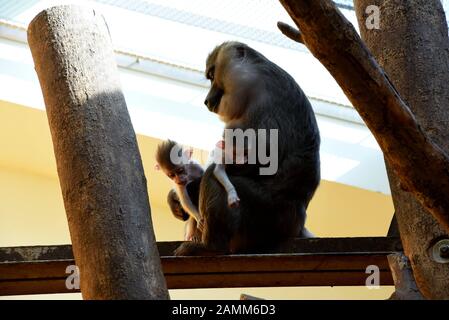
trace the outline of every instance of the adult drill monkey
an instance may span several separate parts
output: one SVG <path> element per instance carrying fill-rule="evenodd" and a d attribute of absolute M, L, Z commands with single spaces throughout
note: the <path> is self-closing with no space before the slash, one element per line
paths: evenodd
<path fill-rule="evenodd" d="M 315 117 L 309 101 L 298 85 L 289 74 L 255 50 L 242 43 L 236 42 L 225 42 L 214 49 L 209 55 L 206 62 L 206 76 L 211 82 L 211 88 L 206 98 L 205 103 L 210 111 L 216 113 L 225 124 L 226 129 L 252 129 L 256 131 L 278 129 L 277 153 L 278 169 L 274 175 L 259 175 L 259 169 L 263 166 L 259 163 L 227 165 L 226 171 L 240 198 L 240 207 L 231 209 L 226 202 L 226 194 L 213 175 L 213 165 L 207 169 L 201 181 L 199 205 L 204 221 L 204 229 L 201 243 L 184 243 L 175 251 L 176 255 L 191 255 L 260 252 L 275 250 L 287 239 L 303 234 L 307 207 L 320 181 L 320 166 L 319 153 L 320 137 Z"/>

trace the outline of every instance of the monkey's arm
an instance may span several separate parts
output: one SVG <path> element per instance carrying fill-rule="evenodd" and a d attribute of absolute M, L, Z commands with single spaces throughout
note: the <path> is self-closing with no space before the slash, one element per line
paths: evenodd
<path fill-rule="evenodd" d="M 226 190 L 228 197 L 228 205 L 231 207 L 237 207 L 239 204 L 240 200 L 234 186 L 229 179 L 229 178 L 225 170 L 225 168 L 223 164 L 216 164 L 216 165 L 213 172 L 216 178 L 224 188 Z"/>
<path fill-rule="evenodd" d="M 181 204 L 184 210 L 199 223 L 200 223 L 201 217 L 198 211 L 198 210 L 192 202 L 191 199 L 188 194 L 186 187 L 184 186 L 181 187 L 177 186 L 177 189 Z"/>

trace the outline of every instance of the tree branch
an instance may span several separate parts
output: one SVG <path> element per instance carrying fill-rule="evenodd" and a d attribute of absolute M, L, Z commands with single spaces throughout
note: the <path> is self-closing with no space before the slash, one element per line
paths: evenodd
<path fill-rule="evenodd" d="M 286 23 L 278 21 L 277 26 L 282 33 L 289 38 L 296 42 L 298 42 L 304 44 L 303 39 L 301 32 L 293 27 Z"/>
<path fill-rule="evenodd" d="M 387 160 L 400 179 L 401 185 L 415 195 L 418 200 L 439 222 L 449 232 L 449 158 L 440 147 L 433 143 L 421 128 L 409 108 L 400 96 L 353 27 L 330 0 L 279 0 L 300 30 L 305 44 L 312 53 L 331 73 L 361 116 L 379 144 Z"/>

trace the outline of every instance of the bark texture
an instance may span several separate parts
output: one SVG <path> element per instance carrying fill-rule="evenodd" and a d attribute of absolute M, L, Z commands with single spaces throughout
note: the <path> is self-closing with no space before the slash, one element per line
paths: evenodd
<path fill-rule="evenodd" d="M 401 186 L 412 192 L 419 201 L 449 233 L 449 162 L 449 156 L 422 129 L 407 105 L 376 61 L 353 27 L 330 0 L 280 0 L 301 32 L 301 39 L 316 58 L 330 71 L 374 135 L 390 165 L 400 179 Z M 295 40 L 299 38 L 297 34 L 289 32 Z M 434 31 L 441 32 L 441 28 Z"/>
<path fill-rule="evenodd" d="M 396 253 L 388 256 L 388 260 L 389 264 L 392 274 L 395 285 L 395 291 L 390 298 L 390 300 L 424 300 L 424 298 L 417 287 L 409 261 L 406 256 L 402 253 Z"/>
<path fill-rule="evenodd" d="M 355 6 L 362 38 L 403 98 L 408 104 L 421 127 L 428 137 L 444 151 L 449 154 L 449 46 L 447 25 L 443 9 L 439 0 L 355 0 Z M 405 252 L 410 260 L 418 287 L 427 298 L 440 299 L 449 299 L 449 265 L 433 261 L 429 251 L 432 245 L 441 238 L 448 237 L 447 233 L 412 194 L 403 189 L 400 180 L 388 160 L 386 162 L 399 229 Z M 416 166 L 412 170 L 418 171 L 432 179 L 449 182 L 447 176 L 439 175 L 432 171 L 434 164 L 431 160 L 425 165 L 414 160 L 421 156 L 422 149 L 403 155 L 411 163 L 416 162 Z M 380 10 L 380 29 L 368 29 L 365 23 L 368 17 L 365 9 L 370 5 L 377 5 Z M 404 129 L 399 124 L 393 124 L 392 129 L 399 131 Z M 449 200 L 449 193 L 445 196 Z"/>
<path fill-rule="evenodd" d="M 54 147 L 58 173 L 72 241 L 75 260 L 80 272 L 82 295 L 86 299 L 169 299 L 153 231 L 146 181 L 135 135 L 120 86 L 113 50 L 107 26 L 102 16 L 90 9 L 73 6 L 59 6 L 42 11 L 30 24 L 28 30 L 28 40 L 43 93 Z"/>

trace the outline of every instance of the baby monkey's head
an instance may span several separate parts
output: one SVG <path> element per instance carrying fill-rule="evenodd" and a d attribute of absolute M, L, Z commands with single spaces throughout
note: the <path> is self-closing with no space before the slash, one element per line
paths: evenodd
<path fill-rule="evenodd" d="M 184 148 L 176 142 L 171 140 L 167 140 L 159 144 L 155 155 L 157 164 L 155 169 L 161 170 L 173 181 L 178 185 L 185 185 L 191 181 L 191 178 L 189 172 L 189 166 L 191 159 L 192 153 L 192 149 L 188 148 Z"/>

